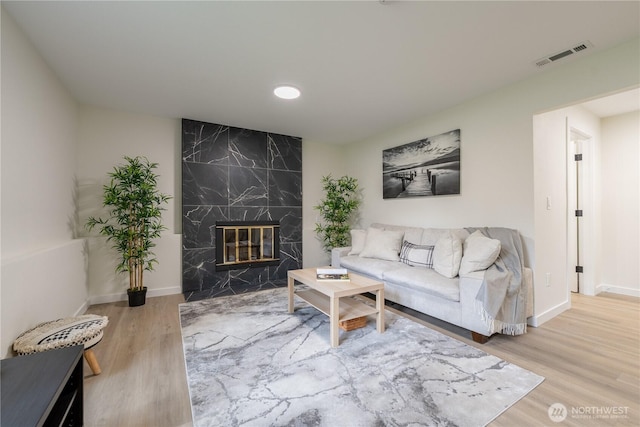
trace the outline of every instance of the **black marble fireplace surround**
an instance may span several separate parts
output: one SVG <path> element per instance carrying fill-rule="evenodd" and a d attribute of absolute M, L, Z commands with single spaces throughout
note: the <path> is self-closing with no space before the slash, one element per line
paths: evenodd
<path fill-rule="evenodd" d="M 286 286 L 287 271 L 302 267 L 302 146 L 300 138 L 183 119 L 182 128 L 182 289 L 187 301 L 241 293 L 282 286 Z M 280 221 L 280 263 L 274 266 L 261 266 L 225 271 L 216 271 L 216 222 L 231 221 Z"/>

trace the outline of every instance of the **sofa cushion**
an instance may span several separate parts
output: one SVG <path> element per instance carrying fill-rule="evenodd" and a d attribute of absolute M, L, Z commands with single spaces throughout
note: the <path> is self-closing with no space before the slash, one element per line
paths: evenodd
<path fill-rule="evenodd" d="M 449 300 L 456 302 L 460 300 L 459 282 L 459 278 L 447 278 L 431 269 L 421 268 L 412 268 L 408 266 L 385 271 L 383 279 L 386 282 L 392 283 L 397 286 L 402 286 Z"/>
<path fill-rule="evenodd" d="M 371 227 L 385 230 L 390 231 L 402 231 L 404 234 L 404 240 L 408 241 L 415 244 L 421 244 L 423 230 L 425 229 L 417 227 L 410 227 L 394 225 L 385 224 L 377 223 L 372 223 Z"/>
<path fill-rule="evenodd" d="M 382 260 L 374 258 L 363 258 L 356 255 L 351 255 L 349 256 L 341 257 L 340 262 L 340 267 L 349 269 L 351 271 L 375 278 L 382 281 L 383 279 L 384 272 L 405 265 L 395 261 Z"/>
<path fill-rule="evenodd" d="M 365 241 L 365 246 L 358 256 L 363 257 L 374 258 L 392 261 L 399 261 L 399 254 L 404 234 L 402 231 L 381 230 L 381 229 L 369 227 L 367 231 L 367 235 Z"/>
<path fill-rule="evenodd" d="M 400 253 L 400 261 L 408 265 L 416 267 L 433 268 L 433 255 L 434 245 L 416 245 L 405 240 L 402 245 Z"/>
<path fill-rule="evenodd" d="M 351 249 L 348 255 L 358 255 L 364 247 L 367 233 L 367 230 L 357 229 L 350 230 L 351 240 Z"/>
<path fill-rule="evenodd" d="M 442 237 L 449 234 L 449 230 L 445 229 L 433 228 L 426 228 L 423 232 L 420 244 L 425 245 L 435 245 L 438 240 Z"/>
<path fill-rule="evenodd" d="M 447 278 L 452 278 L 458 275 L 462 254 L 462 244 L 459 238 L 451 232 L 446 232 L 435 244 L 433 256 L 433 267 L 436 272 Z"/>
<path fill-rule="evenodd" d="M 485 270 L 495 262 L 501 250 L 501 244 L 499 240 L 486 237 L 479 229 L 468 237 L 464 243 L 463 255 L 460 266 L 459 274 L 464 274 L 476 271 Z"/>

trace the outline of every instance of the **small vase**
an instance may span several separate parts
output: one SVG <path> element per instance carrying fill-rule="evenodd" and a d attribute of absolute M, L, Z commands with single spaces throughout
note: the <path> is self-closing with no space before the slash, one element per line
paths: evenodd
<path fill-rule="evenodd" d="M 141 290 L 137 290 L 127 289 L 128 298 L 129 302 L 129 307 L 141 306 L 145 304 L 146 300 L 147 287 L 143 287 Z"/>

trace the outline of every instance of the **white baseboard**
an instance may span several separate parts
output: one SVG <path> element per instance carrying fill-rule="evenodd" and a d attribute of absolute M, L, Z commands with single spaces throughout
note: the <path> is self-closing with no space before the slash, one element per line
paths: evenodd
<path fill-rule="evenodd" d="M 106 295 L 101 295 L 89 297 L 88 306 L 92 305 L 115 302 L 120 301 L 127 301 L 128 299 L 126 291 L 122 293 Z M 147 292 L 147 297 L 154 297 L 161 296 L 178 294 L 182 293 L 181 287 L 177 286 L 175 287 L 171 287 L 155 289 L 149 289 Z"/>
<path fill-rule="evenodd" d="M 596 287 L 596 295 L 602 292 L 606 292 L 636 297 L 640 297 L 640 289 L 636 289 L 606 284 L 601 284 Z"/>
<path fill-rule="evenodd" d="M 565 311 L 571 308 L 570 301 L 566 301 L 540 314 L 535 315 L 529 318 L 528 321 L 529 325 L 534 327 L 538 327 Z"/>
<path fill-rule="evenodd" d="M 85 314 L 89 306 L 90 305 L 88 300 L 87 299 L 75 313 L 73 317 Z"/>

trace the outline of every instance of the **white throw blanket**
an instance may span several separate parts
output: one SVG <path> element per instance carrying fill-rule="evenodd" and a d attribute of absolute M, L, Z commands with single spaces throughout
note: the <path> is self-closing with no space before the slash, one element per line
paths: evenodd
<path fill-rule="evenodd" d="M 501 241 L 501 250 L 496 262 L 485 271 L 483 283 L 476 297 L 476 306 L 478 310 L 491 332 L 512 335 L 518 335 L 526 333 L 526 290 L 523 285 L 523 252 L 521 239 L 518 231 L 513 229 L 493 227 L 485 227 L 481 228 L 467 228 L 470 233 L 479 230 L 486 236 Z"/>

